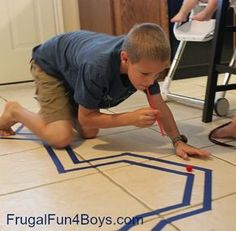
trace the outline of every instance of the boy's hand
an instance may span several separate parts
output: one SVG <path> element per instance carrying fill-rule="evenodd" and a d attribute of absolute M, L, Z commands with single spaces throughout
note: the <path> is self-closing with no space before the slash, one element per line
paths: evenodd
<path fill-rule="evenodd" d="M 154 124 L 157 119 L 157 117 L 159 113 L 159 111 L 155 109 L 149 108 L 142 108 L 137 110 L 133 112 L 132 113 L 132 117 L 133 123 L 132 123 L 134 126 L 143 128 L 144 127 L 149 127 L 153 124 Z"/>
<path fill-rule="evenodd" d="M 207 157 L 209 156 L 209 152 L 208 152 L 204 150 L 199 149 L 189 145 L 181 141 L 178 141 L 175 146 L 175 148 L 176 154 L 185 160 L 189 160 L 189 156 L 194 155 L 196 155 L 202 157 Z"/>

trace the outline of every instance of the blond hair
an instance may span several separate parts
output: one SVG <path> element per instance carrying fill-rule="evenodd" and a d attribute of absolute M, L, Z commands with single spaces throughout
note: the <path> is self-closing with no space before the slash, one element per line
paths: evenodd
<path fill-rule="evenodd" d="M 159 25 L 152 23 L 144 23 L 138 24 L 133 26 L 127 35 L 124 41 L 121 49 L 127 52 L 131 63 L 137 63 L 143 58 L 149 59 L 155 61 L 162 61 L 164 62 L 170 59 L 170 46 L 169 41 L 167 37 L 162 29 Z"/>

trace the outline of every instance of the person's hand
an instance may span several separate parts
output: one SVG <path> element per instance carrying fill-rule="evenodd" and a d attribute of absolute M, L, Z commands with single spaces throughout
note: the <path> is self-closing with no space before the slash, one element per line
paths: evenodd
<path fill-rule="evenodd" d="M 189 145 L 181 141 L 179 141 L 175 144 L 175 148 L 176 154 L 177 155 L 184 159 L 185 160 L 189 160 L 189 156 L 193 156 L 194 155 L 202 157 L 207 157 L 209 156 L 209 152 L 208 152 L 204 150 L 199 149 Z"/>
<path fill-rule="evenodd" d="M 160 113 L 158 110 L 154 109 L 147 107 L 149 108 L 143 108 L 133 111 L 131 117 L 132 115 L 132 123 L 134 126 L 143 128 L 145 127 L 149 127 L 153 124 L 154 124 L 157 119 L 157 115 L 158 117 Z"/>

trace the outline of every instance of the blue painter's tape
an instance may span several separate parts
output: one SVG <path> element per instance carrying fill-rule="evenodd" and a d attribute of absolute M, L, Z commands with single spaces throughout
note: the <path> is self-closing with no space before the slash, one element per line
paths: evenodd
<path fill-rule="evenodd" d="M 15 131 L 16 135 L 17 134 L 24 128 L 24 125 L 22 123 Z"/>
<path fill-rule="evenodd" d="M 88 169 L 92 169 L 105 166 L 111 165 L 115 165 L 123 163 L 129 164 L 131 165 L 150 169 L 154 171 L 162 171 L 171 174 L 175 174 L 186 178 L 185 186 L 183 193 L 182 201 L 176 204 L 157 209 L 146 213 L 136 215 L 135 218 L 145 218 L 161 214 L 161 213 L 174 210 L 179 208 L 183 208 L 190 205 L 195 175 L 191 173 L 185 172 L 186 164 L 178 163 L 171 161 L 143 155 L 131 153 L 121 153 L 121 154 L 104 157 L 95 158 L 87 160 L 79 160 L 76 152 L 69 146 L 65 148 L 66 152 L 75 166 L 74 168 L 67 169 L 66 170 L 53 148 L 46 144 L 43 144 L 54 164 L 59 174 L 67 173 L 75 171 L 80 171 Z M 196 210 L 193 206 L 193 210 L 188 212 L 182 213 L 179 211 L 180 214 L 170 217 L 163 219 L 154 226 L 152 230 L 157 231 L 161 230 L 167 225 L 178 220 L 182 219 L 202 213 L 208 211 L 212 209 L 212 170 L 203 168 L 198 166 L 193 166 L 194 171 L 201 171 L 204 175 L 204 183 L 203 198 L 202 207 L 197 209 Z M 158 166 L 141 162 L 134 161 L 127 159 L 130 157 L 138 159 L 147 160 L 156 162 L 163 163 L 167 165 L 177 166 L 184 169 L 183 171 L 171 169 L 172 168 Z M 1 139 L 24 140 L 38 140 L 40 139 L 5 137 L 1 137 Z M 135 226 L 131 224 L 127 224 L 120 228 L 121 231 L 130 230 Z M 16 129 L 17 134 L 31 135 L 31 133 L 19 133 L 23 129 L 23 125 Z M 97 161 L 101 162 L 98 164 L 94 163 Z M 87 163 L 87 167 L 83 165 Z"/>
<path fill-rule="evenodd" d="M 80 162 L 76 154 L 72 149 L 70 146 L 67 146 L 65 149 L 67 152 L 73 163 L 76 164 L 80 163 Z"/>
<path fill-rule="evenodd" d="M 59 173 L 65 173 L 65 170 L 62 164 L 61 163 L 61 162 L 52 148 L 53 147 L 51 147 L 47 144 L 44 143 L 44 146 L 48 153 L 55 165 Z"/>

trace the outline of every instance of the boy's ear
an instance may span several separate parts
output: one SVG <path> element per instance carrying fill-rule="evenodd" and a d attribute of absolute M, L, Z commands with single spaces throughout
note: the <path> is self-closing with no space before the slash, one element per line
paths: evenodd
<path fill-rule="evenodd" d="M 122 64 L 123 63 L 127 63 L 128 61 L 128 53 L 125 51 L 121 51 L 120 56 Z"/>

